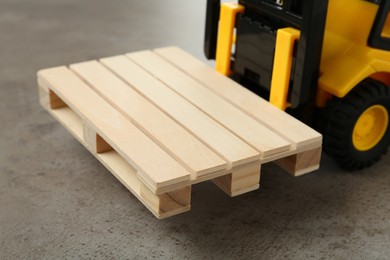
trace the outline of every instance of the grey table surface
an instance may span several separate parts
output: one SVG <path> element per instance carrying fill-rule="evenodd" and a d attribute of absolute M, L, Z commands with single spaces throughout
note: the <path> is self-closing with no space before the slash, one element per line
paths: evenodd
<path fill-rule="evenodd" d="M 205 1 L 188 1 L 116 0 L 112 1 L 84 0 L 0 0 L 0 243 L 0 259 L 56 259 L 60 258 L 159 259 L 390 259 L 390 154 L 386 155 L 381 162 L 370 169 L 355 173 L 342 172 L 333 161 L 324 155 L 320 171 L 295 179 L 272 164 L 265 165 L 262 170 L 261 189 L 232 199 L 209 182 L 193 185 L 192 211 L 164 220 L 158 220 L 129 192 L 80 144 L 38 104 L 36 73 L 39 69 L 163 46 L 176 45 L 203 59 L 202 49 L 205 5 Z"/>

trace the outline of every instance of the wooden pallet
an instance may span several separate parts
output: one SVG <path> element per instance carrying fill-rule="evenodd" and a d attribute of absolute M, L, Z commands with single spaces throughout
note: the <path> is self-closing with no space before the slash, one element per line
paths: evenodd
<path fill-rule="evenodd" d="M 41 104 L 71 133 L 159 219 L 190 210 L 191 185 L 210 179 L 229 195 L 236 196 L 259 188 L 261 164 L 273 161 L 295 176 L 305 174 L 318 168 L 320 159 L 322 139 L 321 135 L 226 77 L 221 75 L 186 52 L 176 47 L 170 47 L 149 51 L 144 51 L 70 65 L 38 71 L 38 80 Z"/>

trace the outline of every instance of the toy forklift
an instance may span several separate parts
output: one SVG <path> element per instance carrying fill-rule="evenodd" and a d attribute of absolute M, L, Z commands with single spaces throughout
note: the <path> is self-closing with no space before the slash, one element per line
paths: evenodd
<path fill-rule="evenodd" d="M 390 1 L 384 0 L 239 0 L 238 4 L 232 3 L 220 4 L 219 0 L 207 0 L 207 8 L 204 49 L 207 59 L 216 59 L 216 70 L 225 75 L 231 77 L 247 88 L 265 98 L 274 105 L 288 112 L 304 122 L 316 127 L 324 136 L 324 151 L 336 160 L 342 168 L 349 170 L 363 169 L 373 164 L 386 152 L 390 142 L 389 114 L 390 110 Z"/>

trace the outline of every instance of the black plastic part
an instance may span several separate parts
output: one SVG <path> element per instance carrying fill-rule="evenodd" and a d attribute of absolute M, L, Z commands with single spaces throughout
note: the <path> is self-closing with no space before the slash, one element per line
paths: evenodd
<path fill-rule="evenodd" d="M 253 19 L 258 21 L 268 17 L 271 18 L 279 24 L 279 25 L 284 24 L 287 26 L 300 27 L 302 22 L 302 13 L 301 8 L 302 4 L 302 0 L 284 0 L 283 4 L 279 4 L 274 0 L 240 0 L 239 3 L 245 7 L 245 14 Z"/>
<path fill-rule="evenodd" d="M 364 0 L 370 2 L 377 4 L 380 4 L 381 2 L 381 0 Z"/>
<path fill-rule="evenodd" d="M 234 66 L 234 71 L 248 80 L 261 86 L 269 91 L 271 80 L 275 46 L 276 40 L 276 33 L 268 27 L 264 27 L 260 23 L 252 21 L 251 19 L 247 17 L 239 16 L 238 21 L 239 26 L 237 32 L 236 52 Z"/>
<path fill-rule="evenodd" d="M 245 12 L 238 20 L 236 51 L 234 55 L 234 61 L 232 70 L 236 73 L 259 85 L 262 89 L 270 90 L 271 80 L 276 39 L 276 31 L 281 28 L 289 27 L 293 27 L 301 30 L 301 34 L 300 39 L 297 45 L 291 76 L 291 86 L 289 100 L 292 108 L 297 108 L 312 102 L 314 98 L 318 80 L 324 32 L 327 12 L 328 0 L 284 0 L 282 5 L 275 0 L 240 0 L 239 3 L 245 7 Z"/>
<path fill-rule="evenodd" d="M 303 16 L 300 40 L 299 40 L 297 57 L 295 67 L 295 72 L 293 78 L 294 82 L 290 101 L 292 108 L 298 107 L 299 105 L 308 103 L 314 99 L 319 75 L 319 71 L 325 27 L 327 12 L 328 0 L 302 0 L 303 8 Z"/>
<path fill-rule="evenodd" d="M 204 44 L 204 52 L 207 59 L 215 59 L 216 55 L 216 50 L 218 30 L 218 24 L 220 12 L 220 0 L 207 0 L 206 17 L 205 35 Z"/>
<path fill-rule="evenodd" d="M 352 137 L 353 129 L 360 115 L 368 108 L 374 105 L 381 105 L 385 107 L 390 115 L 390 88 L 382 83 L 378 81 L 368 78 L 363 81 L 357 86 L 343 99 L 335 98 L 329 101 L 327 106 L 322 114 L 324 118 L 321 118 L 322 122 L 319 130 L 323 133 L 324 139 L 323 147 L 325 152 L 337 161 L 341 167 L 347 170 L 358 170 L 366 168 L 370 166 L 374 163 L 379 160 L 382 155 L 387 152 L 387 149 L 390 143 L 390 129 L 389 126 L 384 136 L 378 144 L 368 151 L 360 151 L 355 148 L 352 142 Z"/>
<path fill-rule="evenodd" d="M 374 48 L 377 48 L 385 50 L 390 50 L 390 38 L 383 37 L 382 34 L 383 29 L 385 25 L 386 20 L 390 10 L 390 1 L 381 1 L 376 18 L 373 25 L 368 41 L 368 45 Z"/>

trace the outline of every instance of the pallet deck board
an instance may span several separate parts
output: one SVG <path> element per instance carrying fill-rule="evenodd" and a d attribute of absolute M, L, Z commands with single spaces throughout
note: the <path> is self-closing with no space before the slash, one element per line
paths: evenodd
<path fill-rule="evenodd" d="M 103 65 L 96 61 L 90 61 L 71 65 L 69 68 L 90 85 L 94 90 L 132 122 L 136 125 L 154 141 L 159 144 L 176 159 L 198 177 L 202 175 L 229 168 L 227 163 L 194 136 L 182 127 L 138 93 L 117 77 Z"/>
<path fill-rule="evenodd" d="M 298 120 L 285 113 L 280 113 L 279 109 L 271 105 L 266 101 L 243 87 L 237 83 L 222 75 L 217 72 L 193 56 L 181 49 L 173 46 L 174 47 L 168 47 L 155 49 L 154 52 L 210 89 L 225 99 L 238 107 L 258 121 L 262 123 L 294 144 L 294 148 L 298 149 L 310 146 L 315 147 L 322 142 L 322 135 L 311 128 L 303 124 Z"/>
<path fill-rule="evenodd" d="M 66 67 L 58 67 L 39 71 L 39 78 L 45 83 L 63 100 L 75 111 L 79 111 L 79 116 L 89 124 L 95 126 L 98 133 L 114 147 L 123 157 L 132 162 L 138 167 L 137 171 L 143 172 L 143 176 L 156 188 L 190 179 L 190 173 L 152 141 L 141 131 L 105 101 L 78 77 Z"/>
<path fill-rule="evenodd" d="M 104 153 L 95 153 L 84 140 L 83 135 L 83 123 L 81 118 L 70 108 L 67 105 L 63 106 L 58 106 L 54 109 L 50 108 L 51 104 L 48 98 L 50 90 L 41 82 L 39 82 L 40 101 L 43 107 L 47 109 L 50 114 L 56 119 L 83 145 L 95 156 L 97 160 L 101 163 L 139 200 L 158 218 L 161 219 L 185 212 L 190 210 L 190 205 L 181 205 L 177 206 L 172 210 L 165 212 L 158 209 L 162 206 L 150 203 L 150 195 L 145 199 L 145 192 L 142 192 L 143 186 L 142 181 L 138 179 L 137 171 L 121 156 L 114 150 L 111 150 Z M 172 201 L 166 198 L 162 202 L 163 204 L 172 204 Z M 166 208 L 166 206 L 164 205 L 161 207 Z M 154 198 L 155 201 L 159 199 Z"/>
<path fill-rule="evenodd" d="M 225 100 L 174 66 L 151 51 L 142 51 L 125 55 L 146 70 L 165 84 L 170 87 L 175 91 L 215 120 L 223 125 L 258 151 L 264 157 L 289 150 L 291 145 L 288 141 L 273 132 L 268 128 L 254 120 L 242 111 Z"/>
<path fill-rule="evenodd" d="M 229 79 L 218 74 L 195 58 L 178 48 L 172 47 L 106 58 L 71 65 L 38 71 L 38 82 L 41 104 L 51 114 L 158 218 L 164 218 L 190 210 L 191 186 L 197 183 L 210 180 L 231 196 L 236 196 L 259 188 L 261 164 L 272 161 L 296 176 L 318 169 L 321 153 L 321 135 Z"/>
<path fill-rule="evenodd" d="M 124 56 L 116 56 L 116 57 L 101 59 L 101 62 L 131 86 L 161 109 L 177 122 L 179 123 L 205 143 L 216 152 L 230 163 L 233 167 L 260 159 L 260 153 L 240 139 L 221 125 L 205 114 L 200 110 L 188 102 L 140 67 L 136 64 L 128 59 Z"/>

